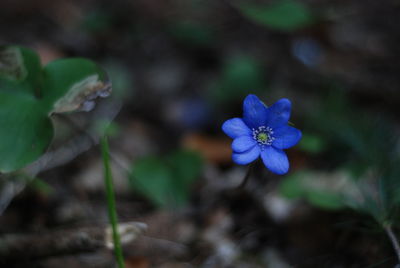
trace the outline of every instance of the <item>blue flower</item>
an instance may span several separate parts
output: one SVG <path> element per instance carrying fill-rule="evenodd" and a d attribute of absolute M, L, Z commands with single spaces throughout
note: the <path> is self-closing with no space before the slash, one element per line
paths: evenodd
<path fill-rule="evenodd" d="M 256 95 L 248 95 L 245 99 L 243 105 L 243 118 L 234 118 L 226 121 L 222 126 L 222 130 L 233 139 L 232 146 L 233 153 L 232 158 L 234 162 L 240 165 L 245 165 L 250 163 L 259 158 L 260 156 L 265 166 L 274 173 L 281 175 L 287 173 L 289 168 L 289 162 L 286 154 L 282 149 L 287 149 L 297 144 L 301 138 L 301 131 L 293 127 L 287 125 L 290 117 L 291 109 L 291 102 L 287 99 L 281 99 L 268 108 Z"/>

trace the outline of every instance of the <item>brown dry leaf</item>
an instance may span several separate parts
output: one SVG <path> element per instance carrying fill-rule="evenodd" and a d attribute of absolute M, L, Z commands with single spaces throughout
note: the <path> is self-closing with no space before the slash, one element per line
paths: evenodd
<path fill-rule="evenodd" d="M 196 133 L 189 133 L 183 137 L 182 143 L 184 148 L 199 151 L 207 161 L 212 162 L 218 164 L 226 164 L 231 162 L 231 153 L 232 155 L 231 147 L 231 143 L 230 139 L 217 137 L 207 136 L 202 134 Z"/>
<path fill-rule="evenodd" d="M 300 169 L 307 167 L 308 163 L 307 162 L 308 160 L 305 154 L 302 152 L 295 149 L 291 149 L 287 151 L 288 157 L 290 159 L 290 163 L 291 169 L 292 171 Z"/>
<path fill-rule="evenodd" d="M 134 257 L 130 257 L 125 259 L 125 267 L 128 268 L 149 268 L 150 266 L 150 262 L 147 257 L 136 256 Z"/>
<path fill-rule="evenodd" d="M 48 43 L 42 42 L 41 42 L 34 45 L 34 49 L 36 50 L 40 57 L 41 61 L 42 64 L 45 65 L 53 60 L 65 57 L 65 56 L 61 50 L 60 50 L 56 47 Z"/>

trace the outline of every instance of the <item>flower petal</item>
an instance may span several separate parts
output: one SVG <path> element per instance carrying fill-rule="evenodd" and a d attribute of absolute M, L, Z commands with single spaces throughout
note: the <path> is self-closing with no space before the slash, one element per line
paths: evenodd
<path fill-rule="evenodd" d="M 289 164 L 287 156 L 285 152 L 279 149 L 277 149 L 271 146 L 266 146 L 262 152 L 261 153 L 261 157 L 265 166 L 272 172 L 279 175 L 282 175 L 288 172 L 289 166 Z"/>
<path fill-rule="evenodd" d="M 235 138 L 246 135 L 251 135 L 252 131 L 248 128 L 241 118 L 234 118 L 224 122 L 223 126 L 222 124 L 222 129 L 229 137 L 234 138 Z"/>
<path fill-rule="evenodd" d="M 250 136 L 243 136 L 236 138 L 232 143 L 232 150 L 237 153 L 242 153 L 249 150 L 256 145 L 256 141 Z"/>
<path fill-rule="evenodd" d="M 302 135 L 301 131 L 297 129 L 290 126 L 283 126 L 273 130 L 274 134 L 272 135 L 276 138 L 272 144 L 275 148 L 282 149 L 286 149 L 291 147 L 297 144 L 300 140 L 302 136 Z"/>
<path fill-rule="evenodd" d="M 245 99 L 243 105 L 243 120 L 246 124 L 248 126 L 251 128 L 257 128 L 260 126 L 265 126 L 267 119 L 267 117 L 268 113 L 267 108 L 264 103 L 262 103 L 258 97 L 254 95 L 250 94 Z"/>
<path fill-rule="evenodd" d="M 267 125 L 273 128 L 278 127 L 284 125 L 286 125 L 290 117 L 291 109 L 291 103 L 289 99 L 283 98 L 278 101 L 268 108 L 268 116 Z"/>
<path fill-rule="evenodd" d="M 260 150 L 259 146 L 255 146 L 251 149 L 243 153 L 233 153 L 232 155 L 232 159 L 235 163 L 240 165 L 244 165 L 248 164 L 252 162 L 258 158 L 260 154 Z"/>

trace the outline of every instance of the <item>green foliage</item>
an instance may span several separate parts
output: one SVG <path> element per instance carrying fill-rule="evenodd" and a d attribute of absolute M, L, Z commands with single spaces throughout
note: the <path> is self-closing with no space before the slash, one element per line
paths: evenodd
<path fill-rule="evenodd" d="M 237 56 L 229 59 L 223 67 L 221 78 L 216 83 L 212 89 L 213 98 L 222 101 L 242 99 L 247 95 L 251 93 L 258 94 L 264 87 L 265 82 L 263 78 L 263 69 L 260 63 L 252 57 L 246 56 Z"/>
<path fill-rule="evenodd" d="M 48 148 L 53 136 L 53 126 L 49 117 L 52 113 L 73 111 L 80 109 L 88 96 L 104 87 L 105 73 L 95 64 L 89 60 L 76 58 L 72 59 L 64 59 L 53 61 L 43 68 L 36 53 L 26 48 L 14 46 L 0 47 L 0 168 L 0 172 L 9 172 L 17 170 L 37 159 Z"/>
<path fill-rule="evenodd" d="M 170 208 L 175 207 L 180 207 L 186 204 L 189 198 L 190 188 L 192 184 L 198 177 L 202 168 L 202 159 L 197 153 L 188 151 L 178 151 L 163 158 L 157 157 L 146 157 L 136 161 L 130 173 L 130 181 L 133 188 L 145 196 L 157 206 Z"/>
<path fill-rule="evenodd" d="M 398 154 L 398 131 L 393 123 L 387 118 L 363 111 L 351 104 L 343 91 L 336 89 L 326 96 L 320 106 L 314 108 L 312 113 L 308 116 L 307 127 L 316 135 L 324 138 L 324 150 L 330 158 L 329 160 L 333 165 L 345 170 L 349 176 L 353 191 L 349 193 L 347 188 L 340 189 L 341 193 L 347 195 L 346 205 L 358 211 L 369 214 L 381 224 L 393 221 L 397 216 L 400 205 L 400 158 Z M 314 177 L 317 182 L 320 178 Z"/>
<path fill-rule="evenodd" d="M 388 219 L 397 211 L 400 204 L 400 162 L 397 158 L 397 161 L 393 162 L 386 170 L 382 172 L 379 182 L 380 195 L 382 196 L 383 204 L 386 209 L 385 209 L 388 213 Z"/>
<path fill-rule="evenodd" d="M 109 61 L 104 64 L 104 69 L 106 70 L 107 74 L 112 82 L 113 97 L 120 99 L 125 100 L 135 94 L 135 90 L 134 75 L 130 72 L 128 68 L 117 63 L 112 61 Z"/>
<path fill-rule="evenodd" d="M 322 137 L 320 136 L 315 135 L 303 132 L 302 138 L 299 144 L 298 145 L 299 148 L 304 151 L 313 154 L 317 154 L 322 152 L 326 147 L 326 145 Z"/>
<path fill-rule="evenodd" d="M 332 94 L 324 97 L 325 101 L 310 114 L 307 127 L 315 133 L 322 136 L 326 140 L 327 146 L 331 148 L 332 156 L 335 156 L 345 163 L 360 167 L 360 162 L 365 169 L 385 169 L 393 162 L 387 160 L 393 160 L 397 149 L 397 135 L 392 123 L 388 119 L 360 110 L 348 101 L 343 91 L 335 90 Z"/>
<path fill-rule="evenodd" d="M 54 193 L 55 192 L 53 187 L 43 180 L 42 180 L 39 178 L 34 178 L 29 185 L 29 186 L 33 188 L 42 194 L 46 196 L 48 196 Z"/>
<path fill-rule="evenodd" d="M 384 170 L 370 174 L 370 176 L 363 180 L 359 180 L 358 184 L 362 192 L 363 199 L 354 205 L 354 208 L 365 213 L 369 214 L 375 218 L 375 220 L 381 224 L 392 223 L 399 220 L 400 196 L 400 183 L 399 179 L 400 175 L 400 162 L 398 159 Z"/>
<path fill-rule="evenodd" d="M 281 0 L 274 3 L 270 5 L 264 5 L 244 4 L 240 5 L 240 9 L 244 15 L 255 22 L 273 29 L 284 31 L 292 31 L 300 29 L 314 23 L 315 19 L 308 7 L 301 3 L 297 1 L 291 0 Z"/>
<path fill-rule="evenodd" d="M 280 193 L 284 196 L 291 199 L 303 199 L 312 205 L 323 209 L 334 210 L 344 208 L 347 204 L 347 200 L 346 193 L 352 188 L 347 179 L 340 174 L 335 174 L 331 177 L 327 176 L 327 175 L 310 171 L 302 171 L 304 172 L 299 172 L 284 178 L 279 188 Z"/>
<path fill-rule="evenodd" d="M 104 10 L 99 9 L 97 10 L 93 10 L 88 13 L 84 18 L 81 24 L 82 29 L 92 33 L 100 33 L 111 28 L 114 19 L 111 13 L 107 12 Z"/>
<path fill-rule="evenodd" d="M 98 134 L 100 136 L 104 136 L 113 137 L 119 134 L 120 132 L 120 127 L 117 123 L 107 120 L 96 120 L 93 127 Z"/>
<path fill-rule="evenodd" d="M 169 32 L 179 41 L 189 45 L 202 47 L 203 46 L 207 46 L 212 44 L 215 38 L 212 29 L 201 23 L 193 21 L 178 21 L 173 23 L 169 27 Z"/>

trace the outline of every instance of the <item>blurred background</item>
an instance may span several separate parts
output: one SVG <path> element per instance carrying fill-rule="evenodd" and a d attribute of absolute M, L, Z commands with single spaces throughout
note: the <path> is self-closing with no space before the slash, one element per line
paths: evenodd
<path fill-rule="evenodd" d="M 398 136 L 399 132 L 400 78 L 398 64 L 400 60 L 400 1 L 339 1 L 294 0 L 254 1 L 147 0 L 125 1 L 26 0 L 22 1 L 2 0 L 0 4 L 0 45 L 16 44 L 30 47 L 39 53 L 43 64 L 61 57 L 87 57 L 99 63 L 108 73 L 113 83 L 114 94 L 107 100 L 101 100 L 93 112 L 72 114 L 63 119 L 54 118 L 60 129 L 53 145 L 83 152 L 70 161 L 43 171 L 17 195 L 8 197 L 11 202 L 0 217 L 0 234 L 23 233 L 107 224 L 107 211 L 103 187 L 101 154 L 98 147 L 66 142 L 72 138 L 79 141 L 98 118 L 115 118 L 112 124 L 113 134 L 110 138 L 119 220 L 145 222 L 148 226 L 147 232 L 124 247 L 126 267 L 393 267 L 396 263 L 395 253 L 380 224 L 389 220 L 396 226 L 400 172 Z M 261 163 L 257 163 L 246 188 L 237 190 L 246 173 L 246 167 L 234 165 L 231 160 L 230 139 L 223 134 L 220 127 L 226 119 L 242 116 L 242 100 L 250 93 L 258 95 L 268 106 L 284 96 L 292 101 L 292 123 L 304 133 L 300 144 L 287 151 L 292 166 L 286 176 L 277 176 L 269 172 Z M 112 267 L 113 257 L 108 249 L 28 260 L 13 260 L 7 267 L 85 267 Z"/>

